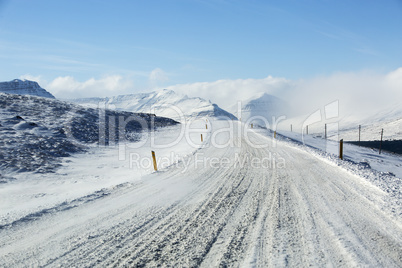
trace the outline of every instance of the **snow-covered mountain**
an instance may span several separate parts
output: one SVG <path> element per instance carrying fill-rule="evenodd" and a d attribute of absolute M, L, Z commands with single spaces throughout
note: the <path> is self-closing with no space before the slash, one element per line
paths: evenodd
<path fill-rule="evenodd" d="M 248 120 L 252 117 L 261 117 L 265 118 L 268 122 L 272 123 L 272 117 L 277 118 L 284 115 L 287 115 L 288 109 L 288 104 L 283 100 L 275 96 L 265 93 L 260 93 L 249 99 L 238 104 L 232 105 L 228 110 L 244 122 Z M 263 120 L 255 119 L 254 122 Z M 239 111 L 239 105 L 241 105 L 240 114 Z"/>
<path fill-rule="evenodd" d="M 133 94 L 102 98 L 87 98 L 71 100 L 74 102 L 89 107 L 106 107 L 110 109 L 122 110 L 123 111 L 152 113 L 161 116 L 171 118 L 180 121 L 190 118 L 209 117 L 237 119 L 234 115 L 222 109 L 217 105 L 198 97 L 191 98 L 185 95 L 178 94 L 171 90 L 163 89 L 165 90 L 146 93 Z"/>
<path fill-rule="evenodd" d="M 40 87 L 38 83 L 34 81 L 16 79 L 8 82 L 0 82 L 0 92 L 2 92 L 12 94 L 26 95 L 30 95 L 49 98 L 55 98 L 53 95 L 41 87 Z"/>

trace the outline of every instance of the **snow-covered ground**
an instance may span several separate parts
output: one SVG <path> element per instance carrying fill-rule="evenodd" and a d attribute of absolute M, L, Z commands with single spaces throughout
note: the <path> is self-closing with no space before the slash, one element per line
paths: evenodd
<path fill-rule="evenodd" d="M 363 165 L 368 168 L 370 168 L 383 173 L 397 176 L 398 178 L 402 178 L 402 155 L 391 153 L 384 151 L 380 154 L 378 149 L 376 149 L 361 147 L 352 144 L 344 143 L 343 148 L 343 156 L 345 160 L 353 161 L 354 163 Z M 339 142 L 333 140 L 325 139 L 321 136 L 311 135 L 307 135 L 288 131 L 278 131 L 278 133 L 293 140 L 322 151 L 333 155 L 338 158 L 339 154 Z"/>
<path fill-rule="evenodd" d="M 1 217 L 0 226 L 6 226 L 25 217 L 47 209 L 55 207 L 66 202 L 72 202 L 83 197 L 90 199 L 97 198 L 99 194 L 107 194 L 111 189 L 130 183 L 137 183 L 144 176 L 154 172 L 151 155 L 151 149 L 156 152 L 158 159 L 158 167 L 162 169 L 183 159 L 201 146 L 200 136 L 201 132 L 207 139 L 207 133 L 205 127 L 205 121 L 196 120 L 189 123 L 189 128 L 200 129 L 199 133 L 189 131 L 188 137 L 181 134 L 184 129 L 184 125 L 179 125 L 155 131 L 147 136 L 144 135 L 142 141 L 137 143 L 126 143 L 115 146 L 99 146 L 93 145 L 84 153 L 76 154 L 63 159 L 62 166 L 53 173 L 41 174 L 12 172 L 7 174 L 12 180 L 0 185 L 0 205 Z M 168 145 L 174 144 L 173 149 Z"/>
<path fill-rule="evenodd" d="M 382 109 L 374 108 L 368 112 L 364 113 L 360 111 L 360 113 L 342 114 L 338 107 L 339 103 L 335 101 L 322 109 L 315 111 L 310 114 L 304 114 L 287 118 L 279 122 L 278 129 L 282 131 L 290 131 L 292 125 L 293 132 L 306 133 L 306 127 L 308 124 L 308 134 L 324 135 L 325 130 L 325 124 L 330 125 L 336 125 L 337 130 L 335 135 L 328 135 L 328 138 L 334 140 L 343 139 L 346 141 L 358 141 L 359 137 L 359 125 L 361 126 L 360 141 L 367 141 L 380 140 L 381 136 L 381 132 L 383 129 L 383 140 L 402 140 L 402 107 L 399 102 Z"/>
<path fill-rule="evenodd" d="M 10 174 L 16 179 L 0 184 L 0 263 L 5 266 L 173 266 L 200 267 L 237 266 L 276 267 L 281 266 L 304 267 L 343 266 L 402 267 L 402 236 L 400 179 L 388 174 L 384 174 L 350 161 L 338 161 L 335 157 L 280 136 L 274 139 L 269 131 L 262 129 L 247 129 L 236 121 L 205 121 L 201 120 L 189 125 L 172 126 L 155 133 L 153 144 L 150 136 L 143 136 L 143 142 L 133 143 L 120 147 L 94 147 L 86 153 L 74 155 L 65 159 L 55 174 Z M 159 164 L 159 172 L 153 172 L 150 151 L 155 150 Z M 188 138 L 179 128 L 193 128 Z M 348 158 L 351 154 L 348 149 L 344 152 Z"/>
<path fill-rule="evenodd" d="M 361 125 L 361 140 L 364 141 L 381 140 L 381 132 L 383 129 L 383 140 L 402 140 L 402 116 L 399 118 L 389 119 L 385 119 L 385 120 L 368 123 Z M 351 141 L 357 141 L 359 136 L 358 135 L 358 124 L 353 127 L 346 127 L 341 130 L 341 135 L 344 140 Z"/>

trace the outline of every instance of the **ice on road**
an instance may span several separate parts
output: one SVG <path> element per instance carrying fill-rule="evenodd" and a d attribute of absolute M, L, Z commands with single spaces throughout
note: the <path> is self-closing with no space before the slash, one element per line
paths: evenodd
<path fill-rule="evenodd" d="M 283 267 L 329 266 L 344 267 L 364 266 L 379 267 L 402 267 L 402 225 L 400 215 L 385 203 L 387 193 L 364 179 L 305 151 L 252 130 L 247 131 L 247 137 L 237 122 L 233 122 L 234 132 L 222 131 L 229 122 L 214 122 L 202 145 L 180 163 L 131 181 L 108 187 L 16 219 L 0 226 L 0 263 L 6 267 L 49 266 L 101 267 L 112 266 L 140 267 L 144 266 L 197 267 L 237 266 L 248 267 Z"/>

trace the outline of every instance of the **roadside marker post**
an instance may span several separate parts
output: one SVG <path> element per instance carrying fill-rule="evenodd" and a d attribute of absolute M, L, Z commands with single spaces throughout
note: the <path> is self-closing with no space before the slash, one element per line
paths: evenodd
<path fill-rule="evenodd" d="M 276 131 L 274 131 L 274 138 L 276 138 Z"/>
<path fill-rule="evenodd" d="M 306 127 L 306 135 L 308 135 L 308 124 Z"/>
<path fill-rule="evenodd" d="M 325 139 L 327 139 L 327 124 L 325 124 Z"/>
<path fill-rule="evenodd" d="M 203 135 L 201 133 L 201 142 L 203 142 Z"/>
<path fill-rule="evenodd" d="M 381 154 L 382 145 L 383 135 L 383 128 L 381 131 L 381 136 L 379 150 L 379 154 Z"/>
<path fill-rule="evenodd" d="M 157 171 L 157 165 L 155 153 L 154 151 L 151 151 L 152 155 L 153 161 L 154 170 Z"/>
<path fill-rule="evenodd" d="M 361 133 L 361 125 L 359 125 L 359 143 L 358 144 L 360 148 Z"/>
<path fill-rule="evenodd" d="M 251 122 L 251 128 L 253 128 L 253 124 Z"/>
<path fill-rule="evenodd" d="M 208 125 L 206 123 L 205 127 L 206 125 L 206 129 L 208 129 Z"/>
<path fill-rule="evenodd" d="M 343 159 L 343 139 L 340 140 L 339 149 L 339 157 L 342 161 Z"/>

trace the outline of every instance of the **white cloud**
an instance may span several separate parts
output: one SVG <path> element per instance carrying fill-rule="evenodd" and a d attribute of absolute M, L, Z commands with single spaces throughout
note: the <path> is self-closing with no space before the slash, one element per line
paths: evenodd
<path fill-rule="evenodd" d="M 47 84 L 47 83 L 42 77 L 42 76 L 38 75 L 40 76 L 35 76 L 30 74 L 26 74 L 21 76 L 20 75 L 19 79 L 26 80 L 34 81 L 38 82 L 39 85 Z"/>
<path fill-rule="evenodd" d="M 260 79 L 253 79 L 219 80 L 212 82 L 200 82 L 174 85 L 166 87 L 179 93 L 188 95 L 192 97 L 201 97 L 211 101 L 226 109 L 235 104 L 240 100 L 246 100 L 262 92 L 275 95 L 285 100 L 300 114 L 312 112 L 334 101 L 339 100 L 341 115 L 354 113 L 368 116 L 376 111 L 400 104 L 402 97 L 402 67 L 387 74 L 383 74 L 367 71 L 345 73 L 341 72 L 330 75 L 295 81 L 282 78 L 277 78 L 270 76 Z M 82 82 L 70 76 L 57 77 L 49 83 L 40 76 L 34 76 L 27 74 L 19 78 L 37 81 L 44 88 L 59 98 L 99 97 L 133 93 L 134 89 L 133 80 L 127 76 L 115 75 L 106 76 L 99 79 L 92 78 Z M 156 68 L 149 75 L 150 82 L 157 83 L 166 82 L 168 78 L 165 72 L 160 68 Z M 136 92 L 144 92 L 136 88 Z"/>
<path fill-rule="evenodd" d="M 185 94 L 196 97 L 201 97 L 208 100 L 208 99 L 224 108 L 227 108 L 235 103 L 239 100 L 245 100 L 261 92 L 266 92 L 275 95 L 279 95 L 290 89 L 293 82 L 282 78 L 276 78 L 269 76 L 262 79 L 248 79 L 226 80 L 220 80 L 212 82 L 200 82 L 188 84 L 181 84 L 167 87 L 179 93 Z"/>
<path fill-rule="evenodd" d="M 252 79 L 220 80 L 212 82 L 202 82 L 187 84 L 174 85 L 167 88 L 192 96 L 197 96 L 208 99 L 226 109 L 240 100 L 245 100 L 252 97 L 258 93 L 263 92 L 277 96 L 287 101 L 297 114 L 303 114 L 311 112 L 328 104 L 339 99 L 340 109 L 340 113 L 344 115 L 354 113 L 368 116 L 368 115 L 391 106 L 395 107 L 402 98 L 402 67 L 388 74 L 383 74 L 367 71 L 345 73 L 340 72 L 327 76 L 322 76 L 309 79 L 293 81 L 282 78 L 276 78 L 269 76 L 262 79 Z"/>
<path fill-rule="evenodd" d="M 95 97 L 100 97 L 111 96 L 121 94 L 126 94 L 130 93 L 129 91 L 133 89 L 133 82 L 131 79 L 118 75 L 111 75 L 103 77 L 99 79 L 91 78 L 85 81 L 81 82 L 70 76 L 66 76 L 58 77 L 49 82 L 41 78 L 41 76 L 33 76 L 28 74 L 20 77 L 21 78 L 36 81 L 44 88 L 50 92 L 58 98 L 67 99 L 72 98 Z"/>
<path fill-rule="evenodd" d="M 391 88 L 394 90 L 394 94 L 397 94 L 402 92 L 402 67 L 394 71 L 387 74 L 385 78 L 385 82 L 386 86 Z"/>
<path fill-rule="evenodd" d="M 395 105 L 402 97 L 402 71 L 396 73 L 382 74 L 366 71 L 361 72 L 341 73 L 337 73 L 330 76 L 324 76 L 298 82 L 295 87 L 286 98 L 290 101 L 292 106 L 297 107 L 300 112 L 307 112 L 317 108 L 321 108 L 327 104 L 339 99 L 341 114 L 359 114 L 367 116 L 375 112 Z"/>
<path fill-rule="evenodd" d="M 160 68 L 155 68 L 154 71 L 153 69 L 149 75 L 149 81 L 152 88 L 162 85 L 169 80 L 167 73 Z"/>

